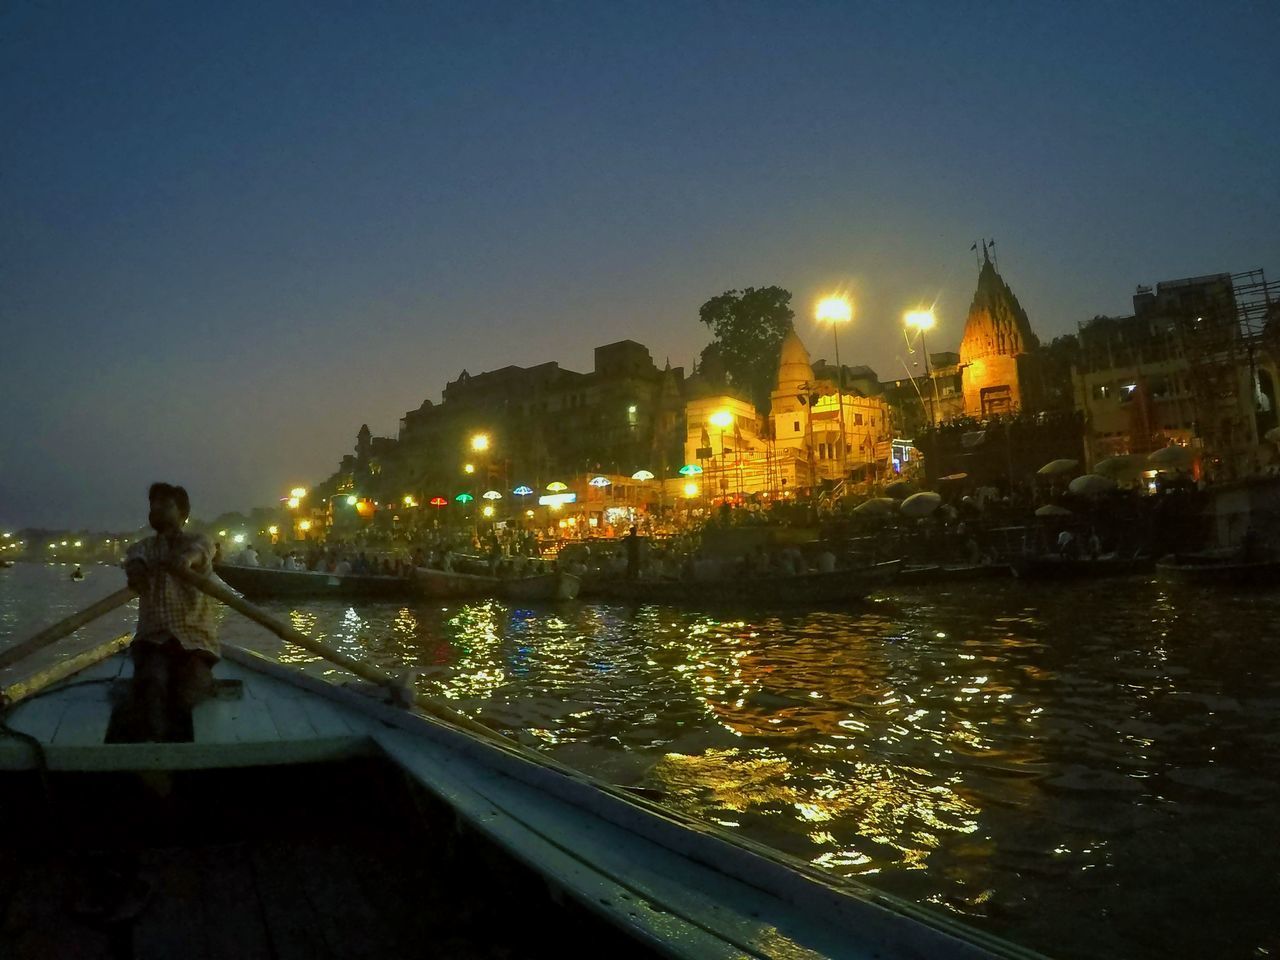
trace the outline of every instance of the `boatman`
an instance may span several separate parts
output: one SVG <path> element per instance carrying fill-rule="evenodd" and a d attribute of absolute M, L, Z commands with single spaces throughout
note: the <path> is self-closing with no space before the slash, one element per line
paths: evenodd
<path fill-rule="evenodd" d="M 189 738 L 190 708 L 212 694 L 214 683 L 211 667 L 220 658 L 212 598 L 167 572 L 172 569 L 185 569 L 206 576 L 212 571 L 213 546 L 205 536 L 183 531 L 190 512 L 189 496 L 183 487 L 157 482 L 149 488 L 149 524 L 157 533 L 130 546 L 124 564 L 129 586 L 140 595 L 137 629 L 130 649 L 134 670 L 130 717 L 137 740 L 163 741 Z"/>

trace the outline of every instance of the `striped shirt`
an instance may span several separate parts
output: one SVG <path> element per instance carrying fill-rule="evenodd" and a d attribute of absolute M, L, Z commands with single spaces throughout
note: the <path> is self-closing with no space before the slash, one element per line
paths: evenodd
<path fill-rule="evenodd" d="M 182 533 L 177 537 L 172 547 L 166 538 L 156 535 L 133 544 L 126 552 L 125 564 L 132 560 L 142 560 L 147 566 L 146 583 L 140 595 L 138 623 L 134 641 L 162 642 L 172 635 L 188 651 L 198 650 L 221 656 L 216 634 L 215 601 L 207 595 L 163 571 L 174 558 L 183 555 L 198 555 L 191 565 L 194 573 L 207 575 L 212 571 L 213 546 L 203 535 Z"/>

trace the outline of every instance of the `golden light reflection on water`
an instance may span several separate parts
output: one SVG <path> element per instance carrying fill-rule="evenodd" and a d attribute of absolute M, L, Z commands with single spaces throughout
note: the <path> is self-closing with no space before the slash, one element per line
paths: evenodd
<path fill-rule="evenodd" d="M 654 787 L 672 804 L 844 875 L 866 875 L 902 894 L 1020 930 L 1059 953 L 1045 901 L 1065 916 L 1117 903 L 1121 883 L 1140 889 L 1150 874 L 1151 836 L 1175 817 L 1219 803 L 1241 835 L 1263 836 L 1280 801 L 1276 776 L 1259 772 L 1280 769 L 1280 748 L 1260 718 L 1280 719 L 1280 679 L 1253 645 L 1265 631 L 1242 632 L 1238 607 L 1212 607 L 1148 584 L 1149 600 L 1128 606 L 1112 594 L 1031 592 L 1012 584 L 990 594 L 923 595 L 859 611 L 720 617 L 689 611 L 589 605 L 523 609 L 494 602 L 436 607 L 311 606 L 289 613 L 295 627 L 343 644 L 384 666 L 421 667 L 420 688 L 573 765 L 614 782 Z M 1261 877 L 1276 858 L 1247 844 L 1233 862 Z M 1208 844 L 1197 869 L 1222 860 L 1219 844 Z M 1254 611 L 1254 623 L 1273 622 L 1280 605 Z M 1188 841 L 1181 834 L 1159 848 L 1178 850 Z"/>

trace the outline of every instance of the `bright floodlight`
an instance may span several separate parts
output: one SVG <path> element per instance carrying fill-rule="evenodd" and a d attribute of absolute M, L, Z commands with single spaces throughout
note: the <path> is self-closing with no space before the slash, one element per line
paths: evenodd
<path fill-rule="evenodd" d="M 304 532 L 311 530 L 312 525 L 310 520 L 302 520 L 299 524 L 299 529 Z"/>
<path fill-rule="evenodd" d="M 816 317 L 819 321 L 835 323 L 850 321 L 852 315 L 852 305 L 848 299 L 840 296 L 834 296 L 823 299 L 817 306 Z"/>
<path fill-rule="evenodd" d="M 733 415 L 729 410 L 724 409 L 714 412 L 709 419 L 711 424 L 721 429 L 727 428 L 733 424 Z"/>
<path fill-rule="evenodd" d="M 307 494 L 307 490 L 303 487 L 296 487 L 291 489 L 290 496 L 294 498 L 304 498 Z"/>
<path fill-rule="evenodd" d="M 490 442 L 488 435 L 484 434 L 476 434 L 471 439 L 471 449 L 477 452 L 481 452 L 485 451 L 489 448 Z"/>
<path fill-rule="evenodd" d="M 935 317 L 932 310 L 917 310 L 907 312 L 904 319 L 907 326 L 923 331 L 931 329 L 935 323 Z"/>
<path fill-rule="evenodd" d="M 300 499 L 296 496 L 291 496 L 287 502 L 288 506 L 292 509 L 296 509 L 300 503 Z"/>
<path fill-rule="evenodd" d="M 490 517 L 494 516 L 495 510 L 492 505 L 485 505 L 482 509 L 482 514 L 486 517 Z"/>
<path fill-rule="evenodd" d="M 468 474 L 473 474 L 475 470 L 474 464 L 468 463 L 464 465 L 464 472 Z"/>
<path fill-rule="evenodd" d="M 689 498 L 697 497 L 699 490 L 697 483 L 689 482 L 684 485 L 683 490 L 685 496 Z"/>

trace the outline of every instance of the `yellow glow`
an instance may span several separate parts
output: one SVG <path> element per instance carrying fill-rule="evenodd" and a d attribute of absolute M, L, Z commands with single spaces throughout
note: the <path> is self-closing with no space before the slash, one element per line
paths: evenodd
<path fill-rule="evenodd" d="M 235 543 L 240 544 L 244 543 L 246 538 L 244 534 L 236 534 L 233 539 Z"/>
<path fill-rule="evenodd" d="M 80 540 L 76 540 L 75 542 L 74 540 L 74 546 L 79 547 L 83 544 Z"/>
<path fill-rule="evenodd" d="M 304 532 L 309 531 L 312 525 L 310 520 L 302 520 L 299 524 L 299 529 Z"/>
<path fill-rule="evenodd" d="M 12 534 L 9 532 L 5 532 L 2 536 L 6 539 L 12 538 Z"/>
<path fill-rule="evenodd" d="M 470 442 L 472 451 L 481 452 L 488 450 L 490 445 L 490 438 L 485 434 L 477 434 L 472 437 Z"/>
<path fill-rule="evenodd" d="M 683 490 L 685 496 L 690 498 L 698 496 L 699 488 L 696 483 L 690 482 L 684 485 Z"/>
<path fill-rule="evenodd" d="M 482 515 L 488 518 L 494 516 L 494 507 L 491 505 L 485 505 L 482 509 Z"/>
<path fill-rule="evenodd" d="M 354 506 L 358 503 L 358 498 L 354 496 L 349 496 L 345 499 L 348 506 Z"/>
<path fill-rule="evenodd" d="M 278 526 L 272 525 L 268 527 L 268 533 L 273 536 L 278 535 Z"/>
<path fill-rule="evenodd" d="M 852 304 L 847 298 L 840 296 L 831 296 L 819 301 L 816 310 L 816 318 L 820 321 L 833 323 L 848 322 L 852 316 Z"/>
<path fill-rule="evenodd" d="M 300 499 L 297 497 L 291 497 L 287 502 L 289 508 L 294 509 L 298 507 L 300 503 Z"/>
<path fill-rule="evenodd" d="M 307 489 L 303 487 L 296 487 L 291 489 L 290 494 L 291 497 L 301 499 L 307 495 Z"/>
<path fill-rule="evenodd" d="M 527 518 L 532 518 L 534 515 L 534 511 L 532 510 L 527 510 L 525 514 Z"/>
<path fill-rule="evenodd" d="M 554 502 L 549 505 L 552 511 L 559 511 L 562 505 L 558 502 Z"/>
<path fill-rule="evenodd" d="M 904 319 L 907 326 L 923 331 L 931 329 L 935 324 L 935 317 L 932 310 L 915 310 L 906 312 Z"/>
<path fill-rule="evenodd" d="M 464 472 L 468 474 L 473 474 L 475 470 L 474 464 L 468 463 L 464 465 Z"/>
<path fill-rule="evenodd" d="M 417 502 L 412 495 L 405 495 L 403 498 L 403 502 L 405 506 L 412 507 L 417 506 Z"/>
<path fill-rule="evenodd" d="M 61 546 L 67 546 L 69 542 L 65 541 L 61 541 Z"/>
<path fill-rule="evenodd" d="M 228 535 L 228 531 L 224 529 L 225 530 L 222 530 L 218 531 L 218 536 L 221 537 L 225 537 Z"/>
<path fill-rule="evenodd" d="M 734 418 L 732 413 L 726 409 L 715 411 L 709 418 L 711 424 L 721 429 L 729 428 L 733 423 Z"/>

